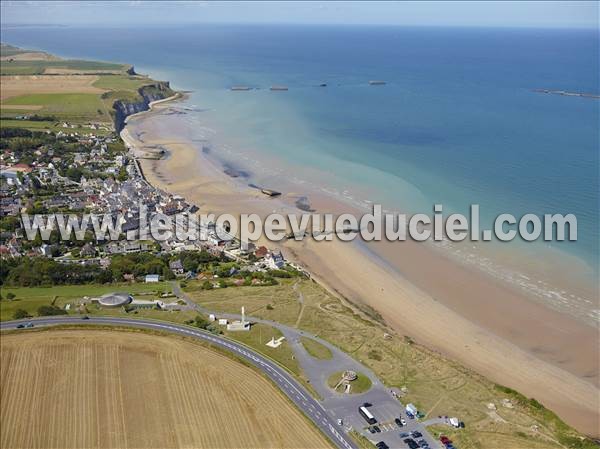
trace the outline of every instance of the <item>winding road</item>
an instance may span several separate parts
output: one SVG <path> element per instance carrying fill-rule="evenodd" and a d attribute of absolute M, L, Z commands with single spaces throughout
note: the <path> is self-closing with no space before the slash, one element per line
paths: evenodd
<path fill-rule="evenodd" d="M 28 320 L 10 321 L 0 323 L 0 330 L 17 329 L 18 325 L 27 322 L 32 322 L 36 326 L 50 326 L 70 324 L 83 325 L 123 326 L 167 332 L 200 340 L 232 353 L 256 367 L 269 377 L 288 398 L 339 448 L 344 449 L 357 449 L 356 444 L 348 438 L 334 420 L 327 413 L 320 403 L 314 399 L 306 389 L 301 385 L 288 373 L 273 361 L 245 346 L 224 337 L 201 330 L 178 324 L 141 319 L 134 319 L 90 316 L 88 320 L 77 317 L 37 318 Z"/>

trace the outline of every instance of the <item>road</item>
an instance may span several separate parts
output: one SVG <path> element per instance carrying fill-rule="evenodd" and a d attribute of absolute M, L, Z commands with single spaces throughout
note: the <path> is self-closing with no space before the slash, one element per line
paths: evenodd
<path fill-rule="evenodd" d="M 427 430 L 423 422 L 408 418 L 403 405 L 393 392 L 382 383 L 373 371 L 331 343 L 307 332 L 281 323 L 250 316 L 245 318 L 253 323 L 261 323 L 279 329 L 287 340 L 303 372 L 316 392 L 322 397 L 320 404 L 334 422 L 337 423 L 337 419 L 342 419 L 346 430 L 354 429 L 373 442 L 384 441 L 391 448 L 408 448 L 400 434 L 418 431 L 423 435 L 417 439 L 424 439 L 432 449 L 442 449 L 441 444 Z M 343 394 L 332 390 L 328 385 L 327 380 L 332 373 L 344 370 L 352 370 L 363 374 L 370 378 L 372 385 L 367 392 L 359 394 Z M 218 317 L 233 320 L 240 320 L 242 315 L 211 311 L 194 302 L 180 287 L 177 282 L 172 282 L 173 294 L 186 303 L 188 308 L 207 315 L 213 313 Z M 311 339 L 325 346 L 331 351 L 332 356 L 331 360 L 319 360 L 309 355 L 299 340 L 303 337 Z M 364 420 L 358 413 L 358 408 L 365 402 L 373 404 L 370 410 L 378 420 L 381 433 L 370 434 Z M 398 417 L 406 417 L 407 425 L 401 428 L 394 424 L 394 419 Z M 400 391 L 395 392 L 401 396 Z"/>
<path fill-rule="evenodd" d="M 291 401 L 311 419 L 318 428 L 340 449 L 358 449 L 355 443 L 347 437 L 335 421 L 325 410 L 320 403 L 315 400 L 305 388 L 296 381 L 293 377 L 274 362 L 245 346 L 223 337 L 201 330 L 173 323 L 161 322 L 139 319 L 135 319 L 104 317 L 90 317 L 86 321 L 79 317 L 56 317 L 4 322 L 0 323 L 0 330 L 17 329 L 17 325 L 30 321 L 37 326 L 48 326 L 69 324 L 84 325 L 124 326 L 138 328 L 163 331 L 204 341 L 224 350 L 232 353 L 256 367 L 269 377 Z"/>

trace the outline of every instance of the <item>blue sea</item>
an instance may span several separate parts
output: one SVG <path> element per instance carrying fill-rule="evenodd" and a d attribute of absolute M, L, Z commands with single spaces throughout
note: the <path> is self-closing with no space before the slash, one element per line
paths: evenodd
<path fill-rule="evenodd" d="M 467 211 L 470 204 L 479 203 L 484 226 L 500 213 L 525 214 L 574 213 L 578 220 L 578 242 L 513 243 L 513 247 L 530 254 L 550 248 L 578 258 L 577 274 L 595 283 L 598 273 L 600 100 L 538 93 L 533 89 L 548 89 L 599 94 L 599 36 L 597 30 L 377 27 L 361 26 L 292 26 L 206 25 L 150 28 L 135 24 L 131 27 L 104 29 L 67 27 L 3 29 L 2 41 L 28 48 L 42 49 L 61 56 L 133 63 L 137 71 L 170 81 L 176 89 L 190 90 L 188 126 L 211 124 L 215 140 L 207 143 L 225 160 L 249 172 L 254 181 L 276 188 L 283 179 L 302 185 L 320 186 L 322 190 L 358 204 L 382 203 L 389 210 L 432 213 L 433 203 L 443 203 L 445 211 Z M 257 88 L 246 92 L 229 91 L 234 84 Z M 269 91 L 271 85 L 288 85 L 286 93 Z M 368 80 L 384 80 L 386 85 L 370 86 Z M 502 253 L 512 248 L 502 244 Z"/>

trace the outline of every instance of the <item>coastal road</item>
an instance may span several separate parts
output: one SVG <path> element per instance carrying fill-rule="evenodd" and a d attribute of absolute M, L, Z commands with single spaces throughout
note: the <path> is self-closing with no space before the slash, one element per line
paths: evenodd
<path fill-rule="evenodd" d="M 140 319 L 134 319 L 91 316 L 85 320 L 80 317 L 37 318 L 33 319 L 9 321 L 0 323 L 0 330 L 16 329 L 19 324 L 31 322 L 36 326 L 50 326 L 70 324 L 83 325 L 123 326 L 144 329 L 162 331 L 193 338 L 206 342 L 231 353 L 255 366 L 270 378 L 291 401 L 340 449 L 358 449 L 355 443 L 347 437 L 331 416 L 328 415 L 322 405 L 313 398 L 304 387 L 297 382 L 293 377 L 273 361 L 245 346 L 220 336 L 208 332 L 177 324 Z"/>
<path fill-rule="evenodd" d="M 354 429 L 373 442 L 384 441 L 392 449 L 409 448 L 401 434 L 416 431 L 423 435 L 416 440 L 424 439 L 432 449 L 442 449 L 441 443 L 432 436 L 422 422 L 408 418 L 403 405 L 395 394 L 381 382 L 373 371 L 331 343 L 297 328 L 273 321 L 250 316 L 244 318 L 253 323 L 261 323 L 278 329 L 285 337 L 306 377 L 310 380 L 311 387 L 323 398 L 319 403 L 336 424 L 338 419 L 342 419 L 346 430 Z M 370 377 L 372 384 L 368 391 L 358 394 L 343 394 L 332 390 L 328 385 L 329 375 L 344 370 L 351 370 Z M 180 287 L 177 282 L 172 282 L 172 288 L 175 295 L 186 303 L 188 308 L 207 315 L 213 313 L 219 318 L 226 318 L 230 320 L 240 320 L 242 315 L 208 310 L 193 301 Z M 331 353 L 331 360 L 319 360 L 309 355 L 301 342 L 301 338 L 309 338 L 328 348 Z M 370 434 L 364 420 L 358 413 L 358 408 L 365 402 L 373 404 L 371 411 L 379 422 L 382 433 Z M 401 428 L 394 424 L 394 419 L 401 416 L 406 417 L 407 425 Z M 303 301 L 304 297 L 298 297 L 299 301 Z"/>

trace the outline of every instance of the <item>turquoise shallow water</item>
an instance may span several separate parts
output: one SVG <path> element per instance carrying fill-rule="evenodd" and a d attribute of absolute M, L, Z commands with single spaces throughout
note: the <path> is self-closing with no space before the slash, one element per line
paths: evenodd
<path fill-rule="evenodd" d="M 600 93 L 598 31 L 584 30 L 330 27 L 205 26 L 147 29 L 138 26 L 126 29 L 31 28 L 3 30 L 3 41 L 69 56 L 123 61 L 135 64 L 138 70 L 171 81 L 176 88 L 194 90 L 188 104 L 195 106 L 186 117 L 192 133 L 199 124 L 208 124 L 216 131 L 208 145 L 224 158 L 248 171 L 256 182 L 276 186 L 279 179 L 320 187 L 351 201 L 380 201 L 388 208 L 431 213 L 433 203 L 442 203 L 447 211 L 466 211 L 470 203 L 480 203 L 484 224 L 500 213 L 574 213 L 578 219 L 579 240 L 575 243 L 514 244 L 531 253 L 549 246 L 573 255 L 585 262 L 582 275 L 595 279 L 598 268 L 599 100 L 534 93 L 537 88 Z M 231 85 L 246 85 L 261 89 L 247 92 L 229 92 Z M 288 85 L 288 92 L 270 92 L 269 85 Z M 368 80 L 386 80 L 385 86 L 369 86 Z"/>

